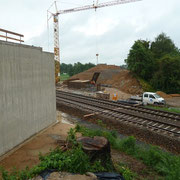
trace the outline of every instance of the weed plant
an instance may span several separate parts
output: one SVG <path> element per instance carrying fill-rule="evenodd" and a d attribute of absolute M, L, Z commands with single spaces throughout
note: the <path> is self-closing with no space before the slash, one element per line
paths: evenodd
<path fill-rule="evenodd" d="M 107 163 L 106 167 L 101 166 L 101 161 L 99 160 L 96 161 L 92 163 L 91 164 L 89 156 L 82 150 L 82 146 L 76 141 L 75 130 L 76 129 L 71 129 L 68 133 L 67 142 L 72 144 L 72 148 L 64 152 L 62 151 L 58 148 L 54 150 L 51 150 L 48 154 L 43 156 L 42 154 L 39 155 L 40 163 L 29 170 L 28 166 L 25 170 L 21 171 L 16 171 L 18 170 L 14 169 L 10 172 L 7 171 L 2 168 L 0 170 L 1 170 L 2 178 L 5 180 L 24 180 L 29 179 L 37 175 L 46 170 L 63 171 L 69 172 L 72 173 L 78 173 L 83 174 L 86 172 L 94 172 L 111 171 L 112 169 Z"/>
<path fill-rule="evenodd" d="M 139 160 L 140 160 L 146 165 L 151 168 L 159 174 L 159 175 L 164 176 L 164 179 L 171 180 L 180 180 L 180 156 L 178 155 L 173 155 L 167 152 L 162 151 L 161 149 L 155 146 L 150 146 L 148 149 L 146 148 L 141 147 L 136 144 L 136 139 L 132 136 L 129 137 L 121 140 L 117 137 L 117 133 L 113 132 L 115 131 L 109 132 L 105 131 L 88 129 L 84 127 L 77 125 L 75 129 L 76 129 L 76 132 L 80 132 L 85 136 L 91 136 L 89 137 L 98 136 L 102 136 L 106 137 L 109 141 L 113 149 L 115 149 L 125 153 L 134 157 Z"/>
<path fill-rule="evenodd" d="M 168 107 L 161 107 L 148 105 L 147 108 L 155 109 L 160 110 L 171 112 L 176 113 L 180 113 L 180 108 Z"/>
<path fill-rule="evenodd" d="M 82 126 L 78 125 L 75 128 L 70 130 L 68 134 L 67 141 L 72 144 L 72 148 L 67 151 L 63 152 L 58 148 L 54 150 L 50 151 L 50 153 L 44 156 L 40 154 L 39 158 L 40 162 L 39 164 L 30 169 L 28 167 L 22 171 L 13 170 L 9 172 L 1 168 L 1 173 L 4 180 L 24 180 L 29 179 L 37 175 L 46 170 L 53 169 L 56 171 L 65 171 L 73 173 L 80 173 L 82 174 L 89 171 L 94 172 L 100 172 L 105 171 L 109 172 L 113 169 L 107 165 L 105 169 L 98 160 L 93 163 L 91 163 L 89 158 L 87 154 L 83 152 L 81 145 L 76 140 L 76 133 L 79 132 L 84 136 L 94 137 L 95 136 L 102 136 L 106 137 L 109 141 L 111 145 L 111 147 L 134 157 L 139 160 L 162 176 L 167 180 L 180 180 L 180 156 L 173 155 L 169 153 L 165 152 L 161 150 L 157 147 L 153 146 L 147 149 L 141 147 L 136 144 L 136 139 L 131 136 L 122 140 L 117 137 L 117 133 L 114 131 L 109 132 L 109 131 L 96 130 L 88 129 Z M 116 169 L 124 176 L 126 180 L 132 179 L 136 176 L 126 167 L 123 167 L 118 165 Z"/>
<path fill-rule="evenodd" d="M 138 176 L 138 175 L 130 170 L 125 164 L 119 163 L 115 165 L 117 171 L 122 174 L 125 180 L 133 180 L 137 178 Z"/>

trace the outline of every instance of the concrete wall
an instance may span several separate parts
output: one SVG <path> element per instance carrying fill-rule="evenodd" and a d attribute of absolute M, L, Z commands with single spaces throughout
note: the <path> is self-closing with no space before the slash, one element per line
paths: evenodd
<path fill-rule="evenodd" d="M 0 156 L 22 142 L 34 134 L 56 121 L 56 108 L 55 87 L 54 64 L 54 59 L 52 53 L 43 52 L 41 48 L 24 45 L 13 43 L 8 43 L 4 41 L 0 41 Z"/>

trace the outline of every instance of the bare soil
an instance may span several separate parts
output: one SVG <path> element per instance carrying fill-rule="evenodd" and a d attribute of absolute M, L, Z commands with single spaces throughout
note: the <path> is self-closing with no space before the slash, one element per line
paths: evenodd
<path fill-rule="evenodd" d="M 131 124 L 124 123 L 115 119 L 107 117 L 103 117 L 99 114 L 93 115 L 95 116 L 90 116 L 85 118 L 84 115 L 86 115 L 90 113 L 84 109 L 80 109 L 73 106 L 68 106 L 68 108 L 66 104 L 59 104 L 58 102 L 57 107 L 57 108 L 61 110 L 61 111 L 75 116 L 90 122 L 96 124 L 98 119 L 102 120 L 103 123 L 107 125 L 105 126 L 110 129 L 115 130 L 119 133 L 125 135 L 129 136 L 133 136 L 140 141 L 150 144 L 160 146 L 158 147 L 162 147 L 162 149 L 166 149 L 166 150 L 175 154 L 179 154 L 180 152 L 180 140 L 176 138 L 174 138 L 166 134 L 161 134 L 151 130 L 144 127 L 139 127 L 135 125 Z"/>
<path fill-rule="evenodd" d="M 140 161 L 122 152 L 117 151 L 112 149 L 111 152 L 111 154 L 112 160 L 114 164 L 118 164 L 129 168 L 132 172 L 137 174 L 136 180 L 137 179 L 143 179 L 145 178 L 151 180 L 158 179 L 159 176 L 149 168 L 143 163 Z"/>
<path fill-rule="evenodd" d="M 118 73 L 113 75 L 111 80 L 111 78 L 110 78 L 103 82 L 106 84 L 109 84 L 113 86 L 113 87 L 118 89 L 126 93 L 131 94 L 142 94 L 143 91 L 140 84 L 137 80 L 132 74 L 130 71 L 126 70 L 122 70 Z"/>
<path fill-rule="evenodd" d="M 105 92 L 110 93 L 110 100 L 114 99 L 113 98 L 113 94 L 116 94 L 118 100 L 125 100 L 131 97 L 131 94 L 129 94 L 119 90 L 120 89 L 114 88 L 105 88 Z"/>
<path fill-rule="evenodd" d="M 25 167 L 27 166 L 32 167 L 37 164 L 39 163 L 39 153 L 45 154 L 49 152 L 50 149 L 55 149 L 58 145 L 57 140 L 65 140 L 67 136 L 67 132 L 68 132 L 70 128 L 74 127 L 74 125 L 70 124 L 68 124 L 64 121 L 58 113 L 58 123 L 48 128 L 42 132 L 35 136 L 30 140 L 22 145 L 20 148 L 13 152 L 8 155 L 4 155 L 4 157 L 1 157 L 0 166 L 3 166 L 6 170 L 10 170 L 14 167 L 15 167 L 20 170 L 27 168 Z"/>
<path fill-rule="evenodd" d="M 161 91 L 157 91 L 156 93 L 160 96 L 167 99 L 168 98 L 172 98 L 172 96 Z"/>
<path fill-rule="evenodd" d="M 173 98 L 171 98 L 166 99 L 165 97 L 166 102 L 169 106 L 178 107 L 180 108 L 180 97 L 171 97 Z"/>
<path fill-rule="evenodd" d="M 121 91 L 128 94 L 139 94 L 143 93 L 142 88 L 139 82 L 133 75 L 130 71 L 122 69 L 118 66 L 110 65 L 97 65 L 97 66 L 92 68 L 88 70 L 73 76 L 69 79 L 79 78 L 81 80 L 91 80 L 94 72 L 101 72 L 101 73 L 97 81 L 97 83 L 105 84 L 110 85 L 115 88 L 116 88 Z"/>
<path fill-rule="evenodd" d="M 38 164 L 39 160 L 38 156 L 40 151 L 43 155 L 48 153 L 50 149 L 55 149 L 58 145 L 57 140 L 65 140 L 67 136 L 67 131 L 68 133 L 69 129 L 74 127 L 74 121 L 73 117 L 63 115 L 61 112 L 57 111 L 57 117 L 58 123 L 48 128 L 42 132 L 32 138 L 23 144 L 18 148 L 7 155 L 4 155 L 4 157 L 1 157 L 0 166 L 2 166 L 7 170 L 11 170 L 15 166 L 17 170 L 21 170 L 23 169 L 27 166 L 31 167 Z M 115 150 L 111 150 L 111 154 L 113 162 L 114 163 L 119 163 L 124 164 L 132 171 L 136 173 L 137 173 L 138 177 L 136 179 L 148 178 L 149 179 L 155 179 L 156 175 L 157 174 L 152 173 L 150 169 L 147 167 L 141 162 L 132 157 L 125 154 L 126 153 L 119 152 Z M 51 177 L 48 178 L 51 179 L 61 179 L 60 176 L 63 179 L 76 179 L 76 177 L 74 176 L 65 176 L 65 177 L 60 174 L 56 172 L 57 173 L 52 173 Z M 87 179 L 87 178 L 91 179 L 90 177 L 82 176 L 78 175 L 78 179 Z M 42 179 L 42 178 L 38 176 L 38 177 L 34 179 Z M 66 172 L 65 175 L 69 175 Z"/>
<path fill-rule="evenodd" d="M 118 99 L 127 99 L 132 95 L 142 94 L 143 90 L 139 82 L 133 75 L 130 71 L 122 69 L 118 66 L 112 65 L 100 64 L 86 71 L 80 73 L 71 77 L 70 79 L 78 78 L 81 80 L 91 80 L 94 72 L 101 72 L 101 73 L 97 81 L 97 83 L 110 85 L 113 87 L 111 88 L 105 88 L 105 91 L 110 93 L 111 98 L 110 98 L 112 101 L 112 96 L 115 92 L 116 93 L 118 97 Z M 161 91 L 160 91 L 155 92 L 158 94 L 166 100 L 167 104 L 171 106 L 180 107 L 180 94 L 167 94 Z"/>
<path fill-rule="evenodd" d="M 82 80 L 91 80 L 94 72 L 101 72 L 101 74 L 104 74 L 102 75 L 107 74 L 102 72 L 106 71 L 111 70 L 113 71 L 110 71 L 112 75 L 114 70 L 116 72 L 122 71 L 121 70 L 121 68 L 119 66 L 111 65 L 99 64 L 101 65 L 98 65 L 92 68 L 87 70 L 87 71 L 82 72 L 71 77 L 70 79 L 78 78 Z M 102 80 L 103 78 L 105 76 L 102 76 Z"/>
<path fill-rule="evenodd" d="M 180 107 L 180 94 L 167 94 L 161 91 L 159 91 L 155 92 L 166 100 L 167 105 L 174 107 Z"/>
<path fill-rule="evenodd" d="M 111 88 L 105 87 L 107 88 L 103 88 L 105 89 L 104 92 L 109 93 L 110 93 L 110 99 L 111 101 L 114 93 L 117 95 L 117 99 L 121 99 L 125 100 L 129 98 L 130 98 L 131 94 L 130 94 L 123 92 L 116 88 Z M 90 92 L 79 89 L 68 89 L 67 87 L 63 86 L 61 87 L 57 87 L 57 90 L 59 90 L 67 92 L 75 93 L 85 95 L 85 96 L 89 96 L 96 97 L 96 92 Z"/>

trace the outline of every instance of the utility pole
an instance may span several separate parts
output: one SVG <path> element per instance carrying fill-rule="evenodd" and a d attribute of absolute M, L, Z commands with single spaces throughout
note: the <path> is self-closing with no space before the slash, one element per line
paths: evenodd
<path fill-rule="evenodd" d="M 99 54 L 97 52 L 96 56 L 97 60 L 97 66 L 98 64 L 98 58 Z"/>

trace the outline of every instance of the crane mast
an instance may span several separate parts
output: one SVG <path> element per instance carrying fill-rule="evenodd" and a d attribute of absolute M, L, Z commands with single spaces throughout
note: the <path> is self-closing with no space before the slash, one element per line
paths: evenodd
<path fill-rule="evenodd" d="M 59 62 L 60 62 L 59 46 L 59 26 L 58 19 L 58 15 L 54 15 L 53 19 L 54 17 L 54 59 Z"/>
<path fill-rule="evenodd" d="M 50 17 L 48 17 L 48 21 L 53 15 L 54 25 L 54 59 L 60 63 L 60 57 L 59 40 L 59 26 L 58 15 L 63 14 L 71 13 L 75 12 L 88 10 L 93 9 L 97 10 L 96 9 L 105 7 L 117 5 L 129 3 L 140 1 L 143 1 L 141 0 L 116 0 L 108 2 L 100 3 L 98 5 L 98 0 L 97 0 L 96 4 L 88 5 L 80 7 L 72 8 L 64 10 L 57 10 L 56 2 L 54 2 L 56 10 L 56 13 L 51 13 L 48 9 L 48 13 L 50 13 Z M 59 68 L 59 76 L 60 74 L 60 66 Z"/>

